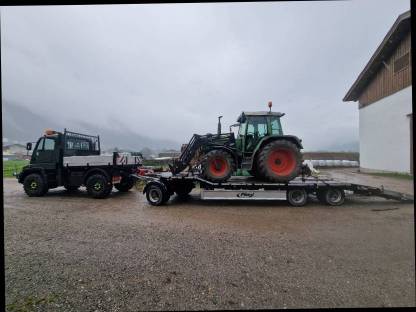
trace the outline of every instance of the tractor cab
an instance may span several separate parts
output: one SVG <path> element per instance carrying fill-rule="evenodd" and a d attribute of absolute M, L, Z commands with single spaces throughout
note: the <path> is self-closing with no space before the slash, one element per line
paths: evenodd
<path fill-rule="evenodd" d="M 236 146 L 238 150 L 242 152 L 242 154 L 251 154 L 257 146 L 261 139 L 267 136 L 282 136 L 283 134 L 280 119 L 285 113 L 275 112 L 258 111 L 260 112 L 244 112 L 239 116 L 237 120 L 239 128 L 236 140 Z"/>

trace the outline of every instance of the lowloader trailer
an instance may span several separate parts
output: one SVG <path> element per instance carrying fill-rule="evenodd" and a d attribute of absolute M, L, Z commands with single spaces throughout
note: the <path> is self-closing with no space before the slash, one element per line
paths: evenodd
<path fill-rule="evenodd" d="M 143 191 L 146 195 L 147 200 L 151 205 L 158 206 L 166 204 L 172 195 L 175 194 L 182 198 L 186 198 L 193 189 L 199 184 L 200 196 L 201 200 L 258 200 L 263 201 L 276 200 L 287 200 L 291 206 L 304 206 L 308 201 L 309 195 L 314 195 L 323 204 L 334 206 L 338 206 L 344 203 L 346 192 L 361 196 L 375 196 L 405 202 L 413 202 L 413 196 L 408 194 L 385 190 L 383 186 L 379 187 L 375 187 L 339 181 L 327 178 L 306 177 L 299 177 L 286 183 L 275 183 L 260 181 L 252 177 L 233 176 L 227 182 L 221 183 L 217 183 L 209 181 L 191 173 L 187 174 L 171 174 L 169 171 L 157 174 L 149 175 L 139 175 L 135 174 L 131 175 L 134 178 L 145 182 L 145 186 Z"/>

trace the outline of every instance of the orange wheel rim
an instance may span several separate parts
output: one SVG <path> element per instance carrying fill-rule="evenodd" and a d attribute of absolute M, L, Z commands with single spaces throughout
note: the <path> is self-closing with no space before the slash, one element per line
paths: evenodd
<path fill-rule="evenodd" d="M 223 158 L 217 157 L 212 159 L 211 159 L 209 163 L 209 169 L 212 175 L 218 177 L 224 176 L 228 171 L 229 167 L 228 162 Z"/>
<path fill-rule="evenodd" d="M 294 153 L 290 150 L 286 149 L 277 149 L 279 150 L 272 151 L 269 155 L 267 163 L 272 172 L 279 176 L 286 176 L 292 173 L 296 166 L 296 161 Z"/>

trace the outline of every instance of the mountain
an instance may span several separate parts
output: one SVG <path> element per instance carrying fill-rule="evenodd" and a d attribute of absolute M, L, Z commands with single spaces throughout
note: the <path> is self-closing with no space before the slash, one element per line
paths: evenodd
<path fill-rule="evenodd" d="M 169 140 L 152 138 L 135 132 L 121 122 L 117 123 L 123 126 L 118 129 L 99 126 L 76 120 L 72 120 L 67 124 L 60 124 L 55 120 L 49 117 L 38 114 L 28 108 L 15 103 L 3 100 L 2 113 L 3 139 L 3 143 L 7 144 L 16 143 L 24 144 L 30 141 L 34 141 L 41 136 L 46 128 L 50 128 L 61 132 L 65 128 L 71 131 L 95 135 L 99 134 L 102 149 L 115 148 L 138 151 L 144 148 L 149 148 L 158 151 L 171 148 L 180 148 L 180 143 Z"/>

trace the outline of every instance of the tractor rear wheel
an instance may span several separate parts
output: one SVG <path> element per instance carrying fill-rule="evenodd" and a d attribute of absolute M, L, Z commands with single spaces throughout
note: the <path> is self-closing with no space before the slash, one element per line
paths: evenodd
<path fill-rule="evenodd" d="M 273 182 L 287 182 L 297 177 L 300 173 L 302 161 L 302 156 L 298 147 L 291 142 L 284 140 L 277 140 L 265 145 L 259 153 L 257 159 L 257 165 L 258 171 L 264 179 Z"/>
<path fill-rule="evenodd" d="M 235 167 L 234 161 L 231 155 L 225 151 L 221 150 L 212 150 L 206 154 L 203 158 L 202 163 L 202 173 L 203 177 L 210 181 L 215 182 L 223 182 L 229 179 L 233 172 Z"/>

